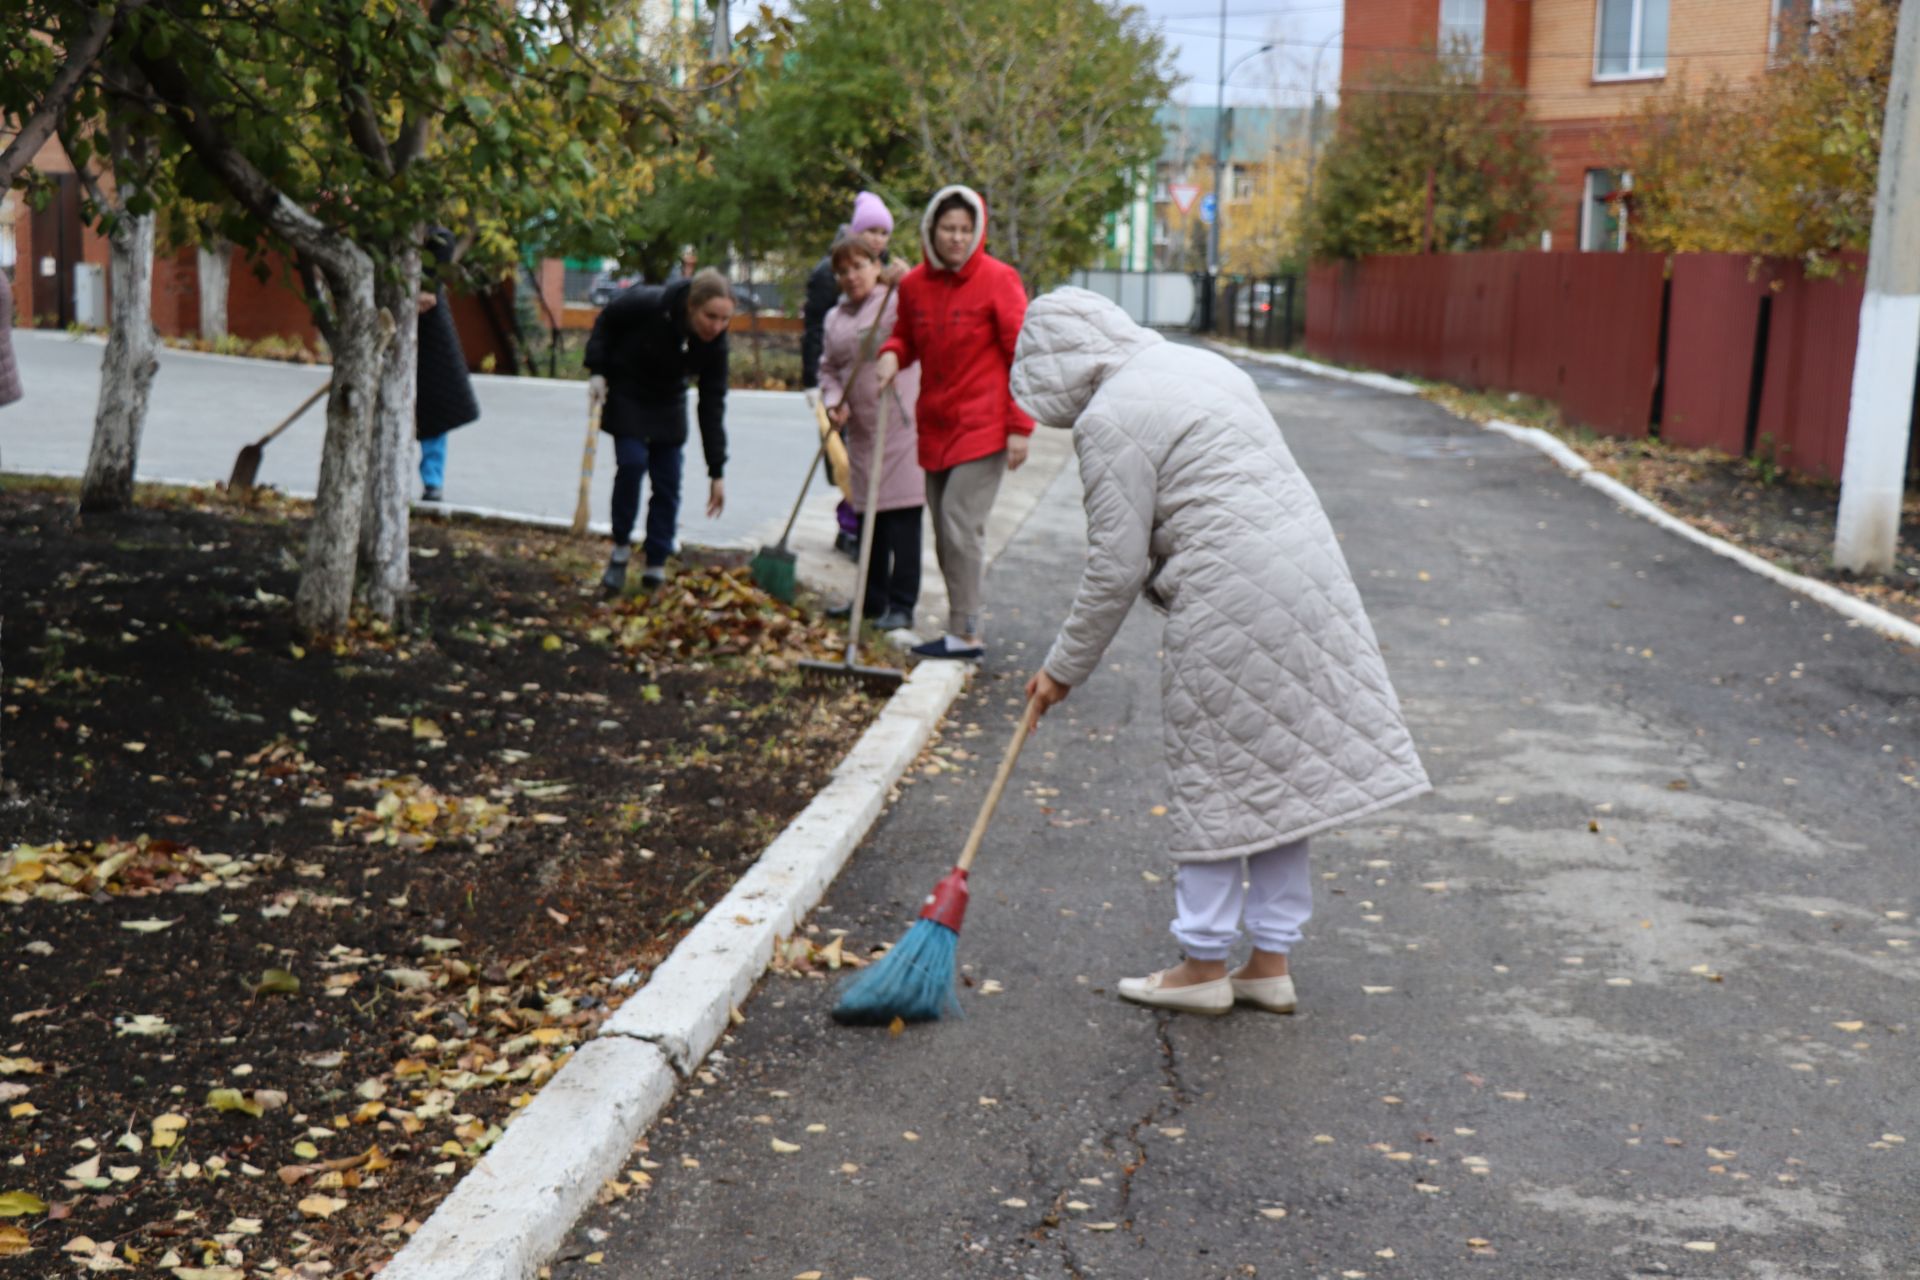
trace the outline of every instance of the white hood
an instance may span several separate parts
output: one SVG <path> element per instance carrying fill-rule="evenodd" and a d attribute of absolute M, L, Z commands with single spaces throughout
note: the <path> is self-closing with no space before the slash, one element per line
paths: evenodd
<path fill-rule="evenodd" d="M 964 185 L 955 184 L 940 188 L 929 201 L 923 213 L 921 228 L 922 259 L 929 271 L 953 270 L 964 271 L 981 251 L 987 237 L 987 209 L 983 197 L 973 189 Z M 948 268 L 933 248 L 934 213 L 949 196 L 960 196 L 972 209 L 974 216 L 974 237 L 967 258 L 959 268 Z"/>
<path fill-rule="evenodd" d="M 1010 381 L 1013 396 L 1021 408 L 1042 424 L 1067 429 L 1080 417 L 1106 378 L 1141 352 L 1165 341 L 1162 336 L 1135 323 L 1117 304 L 1091 291 L 1063 286 L 1030 304 L 1017 346 Z"/>

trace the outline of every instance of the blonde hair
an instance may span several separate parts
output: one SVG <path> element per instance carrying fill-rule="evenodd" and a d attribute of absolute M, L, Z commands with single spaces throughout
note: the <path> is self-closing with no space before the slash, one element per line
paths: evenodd
<path fill-rule="evenodd" d="M 706 268 L 697 272 L 691 279 L 687 305 L 690 313 L 700 310 L 705 304 L 717 298 L 731 298 L 731 286 L 728 278 L 715 268 Z"/>

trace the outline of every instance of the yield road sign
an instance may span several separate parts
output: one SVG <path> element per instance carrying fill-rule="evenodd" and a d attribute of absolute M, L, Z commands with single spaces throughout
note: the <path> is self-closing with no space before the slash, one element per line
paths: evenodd
<path fill-rule="evenodd" d="M 1178 210 L 1183 214 L 1190 211 L 1200 190 L 1197 185 L 1189 183 L 1170 184 L 1168 190 Z"/>

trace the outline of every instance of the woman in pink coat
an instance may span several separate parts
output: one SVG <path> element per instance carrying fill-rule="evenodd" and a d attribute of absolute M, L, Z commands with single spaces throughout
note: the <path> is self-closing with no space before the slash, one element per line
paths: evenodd
<path fill-rule="evenodd" d="M 880 414 L 880 391 L 873 357 L 853 375 L 863 343 L 877 325 L 879 331 L 871 346 L 875 353 L 894 329 L 898 298 L 879 287 L 882 265 L 871 247 L 857 235 L 836 242 L 830 260 L 843 296 L 827 316 L 819 375 L 821 389 L 835 421 L 847 436 L 853 502 L 865 506 Z M 925 502 L 925 476 L 919 464 L 914 412 L 918 389 L 918 368 L 911 368 L 896 377 L 888 393 L 889 423 L 882 462 L 870 566 L 866 583 L 854 587 L 864 591 L 863 615 L 885 631 L 911 627 L 920 587 L 922 510 Z M 851 605 L 831 612 L 841 617 L 851 612 Z"/>

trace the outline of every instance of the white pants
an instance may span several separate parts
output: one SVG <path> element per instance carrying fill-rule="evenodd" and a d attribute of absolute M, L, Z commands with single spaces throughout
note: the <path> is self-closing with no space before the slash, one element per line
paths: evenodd
<path fill-rule="evenodd" d="M 1186 957 L 1203 961 L 1223 961 L 1239 937 L 1242 919 L 1255 947 L 1266 952 L 1290 953 L 1312 911 L 1312 889 L 1308 869 L 1308 841 L 1304 839 L 1241 859 L 1183 863 L 1176 869 L 1176 917 L 1170 929 Z"/>

